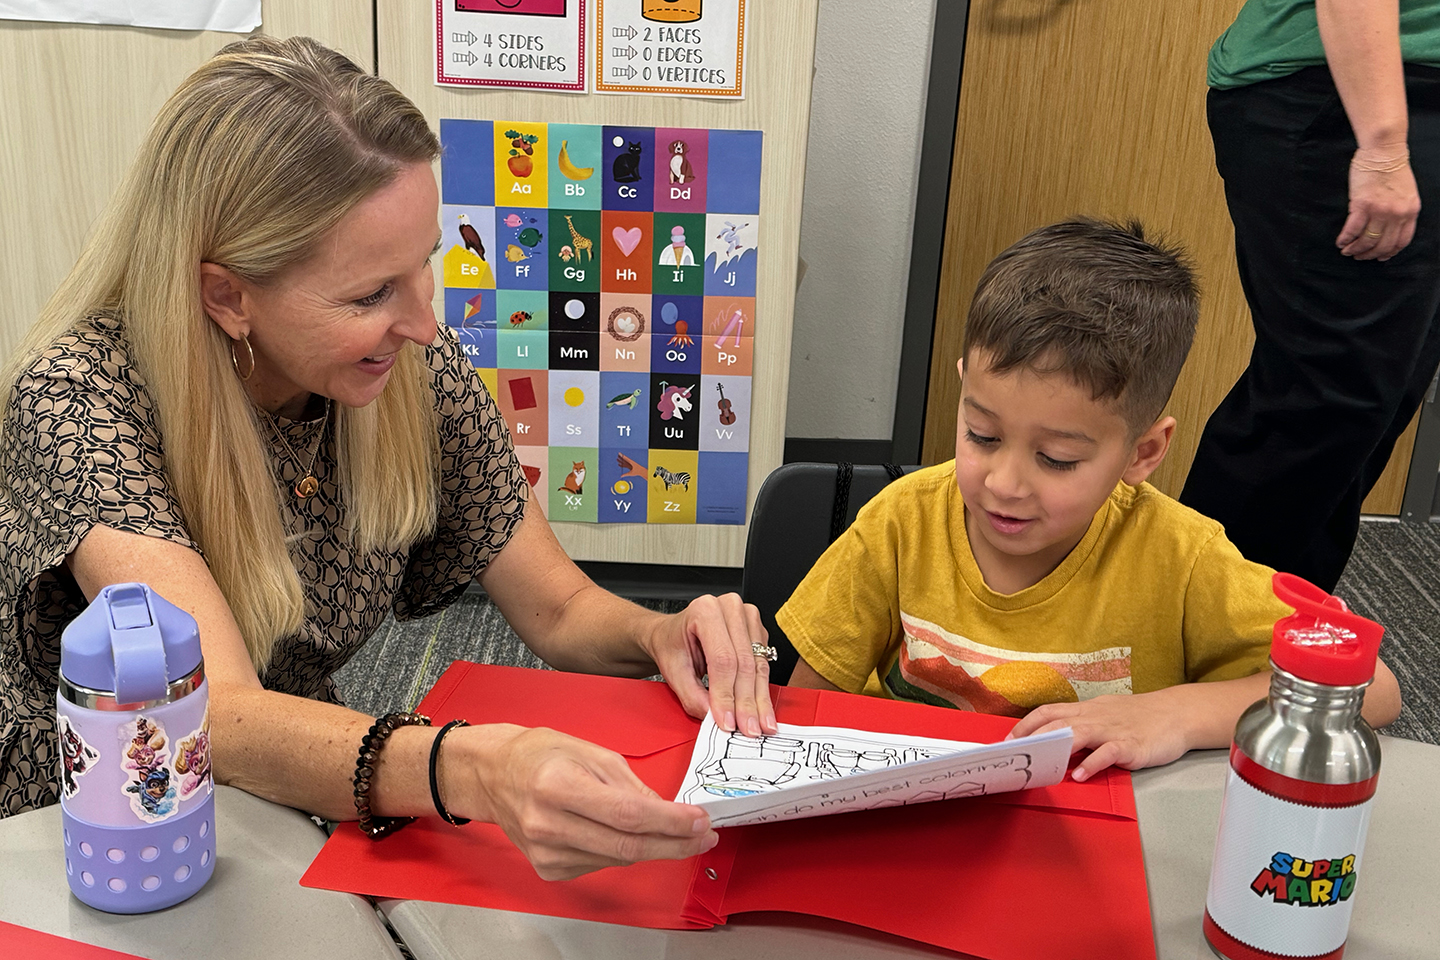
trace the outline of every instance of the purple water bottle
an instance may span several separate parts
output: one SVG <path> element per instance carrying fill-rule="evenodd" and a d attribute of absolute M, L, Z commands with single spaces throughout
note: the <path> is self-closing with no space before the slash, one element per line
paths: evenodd
<path fill-rule="evenodd" d="M 85 904 L 113 913 L 142 913 L 174 905 L 194 895 L 213 874 L 215 853 L 213 784 L 210 755 L 208 696 L 196 620 L 140 583 L 108 585 L 64 631 L 57 705 L 66 868 L 70 889 Z"/>

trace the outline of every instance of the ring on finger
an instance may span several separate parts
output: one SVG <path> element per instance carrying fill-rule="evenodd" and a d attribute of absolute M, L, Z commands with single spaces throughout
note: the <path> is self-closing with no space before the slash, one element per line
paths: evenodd
<path fill-rule="evenodd" d="M 1364 236 L 1372 238 L 1378 238 L 1383 235 L 1379 232 L 1374 232 L 1367 230 L 1364 232 Z"/>
<path fill-rule="evenodd" d="M 773 662 L 778 659 L 778 650 L 774 647 L 761 644 L 757 642 L 752 642 L 752 652 L 757 657 Z"/>

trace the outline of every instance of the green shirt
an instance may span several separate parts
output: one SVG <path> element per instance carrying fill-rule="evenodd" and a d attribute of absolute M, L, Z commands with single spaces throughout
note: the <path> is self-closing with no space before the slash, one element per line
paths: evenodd
<path fill-rule="evenodd" d="M 1327 63 L 1317 24 L 1314 0 L 1248 0 L 1233 23 L 1216 41 L 1210 50 L 1207 68 L 1207 83 L 1211 88 L 1222 89 L 1238 87 L 1291 74 L 1307 67 Z M 1402 59 L 1407 63 L 1440 66 L 1440 0 L 1399 0 Z"/>

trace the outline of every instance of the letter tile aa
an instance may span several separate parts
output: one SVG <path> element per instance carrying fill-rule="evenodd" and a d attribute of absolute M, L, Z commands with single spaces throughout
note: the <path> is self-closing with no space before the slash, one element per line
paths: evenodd
<path fill-rule="evenodd" d="M 495 142 L 495 192 L 499 204 L 516 207 L 542 208 L 548 206 L 549 138 L 546 123 L 495 121 L 493 127 Z"/>

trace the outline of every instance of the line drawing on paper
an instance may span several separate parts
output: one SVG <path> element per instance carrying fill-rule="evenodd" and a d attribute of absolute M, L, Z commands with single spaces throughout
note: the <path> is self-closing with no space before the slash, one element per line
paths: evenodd
<path fill-rule="evenodd" d="M 848 729 L 781 724 L 777 735 L 755 737 L 721 731 L 708 717 L 701 727 L 688 772 L 675 800 L 707 808 L 715 826 L 729 826 L 1015 791 L 1057 782 L 1064 774 L 1072 734 L 1067 730 L 995 744 L 937 740 Z"/>

